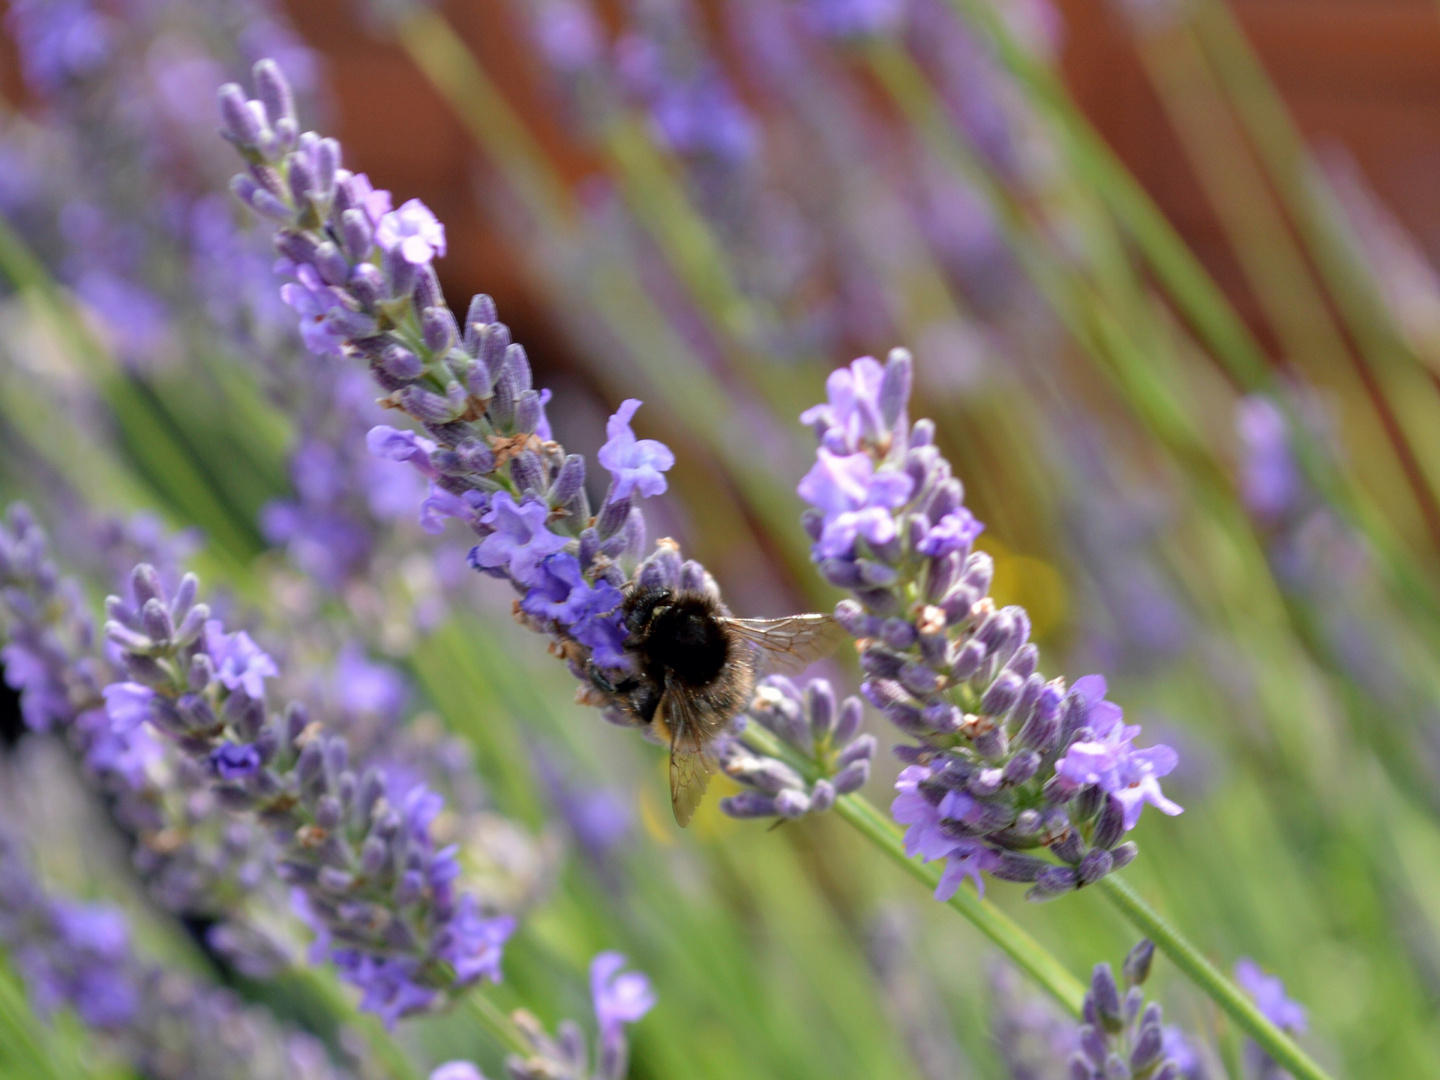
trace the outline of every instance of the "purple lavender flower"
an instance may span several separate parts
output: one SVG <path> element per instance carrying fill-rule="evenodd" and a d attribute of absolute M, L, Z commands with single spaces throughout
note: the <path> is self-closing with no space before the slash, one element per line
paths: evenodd
<path fill-rule="evenodd" d="M 505 568 L 511 578 L 524 585 L 537 581 L 539 564 L 547 557 L 565 549 L 566 540 L 545 528 L 550 508 L 539 499 L 528 499 L 518 504 L 508 492 L 500 491 L 491 499 L 490 510 L 480 518 L 480 523 L 494 530 L 470 554 L 471 564 L 477 568 Z"/>
<path fill-rule="evenodd" d="M 1290 448 L 1288 424 L 1284 415 L 1273 401 L 1258 395 L 1250 395 L 1236 404 L 1235 426 L 1242 443 L 1244 453 L 1241 466 L 1241 485 L 1244 502 L 1253 513 L 1265 520 L 1277 519 L 1294 506 L 1301 490 L 1300 475 Z"/>
<path fill-rule="evenodd" d="M 595 663 L 605 668 L 620 668 L 628 664 L 622 645 L 627 635 L 619 611 L 624 595 L 608 582 L 602 580 L 593 584 L 586 581 L 577 559 L 567 552 L 548 556 L 540 565 L 535 585 L 520 602 L 521 610 L 535 618 L 554 621 L 570 636 L 590 649 Z"/>
<path fill-rule="evenodd" d="M 856 540 L 863 538 L 874 549 L 890 544 L 898 536 L 893 511 L 909 499 L 913 486 L 913 478 L 900 472 L 876 473 L 873 461 L 865 453 L 837 456 L 822 448 L 817 455 L 817 462 L 802 480 L 798 489 L 799 495 L 822 513 L 821 535 L 817 541 L 815 551 L 821 558 L 842 558 L 854 555 Z"/>
<path fill-rule="evenodd" d="M 598 450 L 597 459 L 612 475 L 611 501 L 621 500 L 636 492 L 645 497 L 663 494 L 668 488 L 664 473 L 674 466 L 675 458 L 673 452 L 663 444 L 651 439 L 637 440 L 630 426 L 631 420 L 642 403 L 637 399 L 626 399 L 607 423 L 607 442 Z"/>
<path fill-rule="evenodd" d="M 204 627 L 206 652 L 214 666 L 216 678 L 230 691 L 242 690 L 253 700 L 259 701 L 264 699 L 264 679 L 279 675 L 277 664 L 243 631 L 226 634 L 219 620 L 208 620 Z"/>
<path fill-rule="evenodd" d="M 232 814 L 254 813 L 274 830 L 280 876 L 296 888 L 303 913 L 320 934 L 317 946 L 362 993 L 362 1004 L 391 1024 L 403 1015 L 431 1007 L 441 996 L 482 978 L 499 979 L 501 948 L 515 927 L 510 916 L 488 917 L 470 894 L 458 894 L 456 848 L 437 849 L 431 831 L 443 801 L 421 783 L 391 801 L 384 776 L 373 767 L 358 775 L 350 767 L 350 746 L 342 736 L 327 733 L 296 703 L 280 715 L 265 710 L 265 679 L 280 675 L 275 663 L 243 632 L 228 633 L 195 599 L 199 584 L 191 574 L 181 580 L 172 603 L 153 568 L 141 566 L 133 574 L 139 607 L 111 596 L 106 633 L 128 678 L 112 683 L 111 707 L 125 725 L 141 717 L 212 778 L 218 804 Z"/>
<path fill-rule="evenodd" d="M 1262 1014 L 1272 1023 L 1286 1031 L 1300 1033 L 1307 1030 L 1308 1020 L 1306 1009 L 1287 997 L 1283 980 L 1278 976 L 1265 974 L 1256 962 L 1247 957 L 1242 957 L 1236 962 L 1234 973 L 1237 984 L 1254 999 Z"/>
<path fill-rule="evenodd" d="M 721 801 L 721 810 L 733 817 L 777 817 L 788 820 L 831 809 L 837 797 L 857 792 L 868 781 L 876 743 L 873 736 L 859 733 L 862 716 L 861 700 L 852 696 L 839 702 L 828 680 L 812 679 L 803 689 L 787 677 L 776 675 L 762 679 L 751 698 L 744 726 L 720 745 L 719 760 L 724 773 L 749 789 Z M 744 735 L 751 721 L 770 731 L 806 762 L 809 775 L 803 776 L 789 765 L 751 746 Z"/>
<path fill-rule="evenodd" d="M 854 595 L 836 607 L 835 618 L 861 645 L 864 696 L 918 745 L 896 748 L 909 767 L 901 773 L 892 812 L 907 827 L 906 850 L 928 860 L 947 859 L 937 896 L 948 897 L 966 876 L 981 882 L 980 873 L 1033 884 L 1031 899 L 1045 899 L 1093 883 L 1134 857 L 1135 849 L 1122 835 L 1136 824 L 1145 801 L 1171 814 L 1181 809 L 1164 797 L 1157 782 L 1177 764 L 1169 747 L 1134 748 L 1137 727 L 1125 725 L 1100 676 L 1083 677 L 1067 692 L 1064 681 L 1043 679 L 1023 608 L 998 609 L 986 595 L 994 569 L 988 555 L 970 550 L 982 527 L 963 505 L 963 488 L 933 445 L 933 424 L 922 420 L 905 430 L 913 363 L 903 350 L 895 350 L 883 367 L 867 356 L 827 380 L 828 402 L 804 413 L 818 439 L 817 462 L 798 488 L 811 507 L 804 519 L 822 575 Z M 1058 866 L 1032 854 L 1044 847 L 1061 860 Z"/>
<path fill-rule="evenodd" d="M 1116 798 L 1124 808 L 1124 830 L 1134 829 L 1146 802 L 1170 816 L 1181 814 L 1182 808 L 1164 796 L 1158 780 L 1173 771 L 1178 763 L 1178 756 L 1172 748 L 1162 745 L 1140 750 L 1133 748 L 1132 741 L 1141 731 L 1139 725 L 1124 725 L 1121 707 L 1105 700 L 1106 684 L 1103 676 L 1091 675 L 1077 680 L 1071 691 L 1085 699 L 1088 711 L 1086 723 L 1092 734 L 1092 738 L 1074 741 L 1055 765 L 1056 775 L 1077 790 L 1091 784 Z"/>
<path fill-rule="evenodd" d="M 112 30 L 108 20 L 90 0 L 18 0 L 10 5 L 7 26 L 16 37 L 25 76 L 33 88 L 43 94 L 54 93 L 97 69 L 106 62 L 111 50 Z"/>
<path fill-rule="evenodd" d="M 1166 1045 L 1174 1045 L 1174 1037 L 1167 1038 L 1161 1007 L 1155 1003 L 1146 1004 L 1141 987 L 1149 972 L 1155 946 L 1144 939 L 1128 954 L 1122 970 L 1125 986 L 1123 993 L 1109 964 L 1097 964 L 1082 1009 L 1083 1022 L 1078 1033 L 1079 1049 L 1071 1054 L 1068 1075 L 1076 1080 L 1106 1080 L 1118 1076 L 1141 1076 L 1159 1080 L 1179 1080 L 1182 1073 L 1181 1063 L 1169 1054 Z"/>
<path fill-rule="evenodd" d="M 109 684 L 103 690 L 106 713 L 113 729 L 120 733 L 127 733 L 150 720 L 154 693 L 151 689 L 138 683 L 123 682 Z"/>
<path fill-rule="evenodd" d="M 445 228 L 419 199 L 410 199 L 397 209 L 383 214 L 376 223 L 375 240 L 384 252 L 397 252 L 408 263 L 414 266 L 428 265 L 436 256 L 443 257 L 446 252 Z"/>
<path fill-rule="evenodd" d="M 622 970 L 627 962 L 626 958 L 618 952 L 602 952 L 591 961 L 590 982 L 594 1009 L 603 1042 L 613 1041 L 622 1033 L 625 1025 L 636 1023 L 654 1007 L 656 1000 L 648 978 L 640 972 Z"/>
<path fill-rule="evenodd" d="M 309 266 L 296 266 L 293 272 L 297 280 L 282 285 L 280 292 L 282 298 L 300 317 L 300 331 L 306 346 L 315 356 L 337 358 L 343 355 L 342 345 L 346 336 L 343 329 L 330 321 L 330 313 L 343 307 L 336 289 L 323 283 L 314 269 Z"/>

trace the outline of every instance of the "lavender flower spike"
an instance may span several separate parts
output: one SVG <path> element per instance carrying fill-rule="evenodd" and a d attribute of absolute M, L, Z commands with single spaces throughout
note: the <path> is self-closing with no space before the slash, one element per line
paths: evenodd
<path fill-rule="evenodd" d="M 456 892 L 460 870 L 455 847 L 436 850 L 430 829 L 442 800 L 420 783 L 392 802 L 378 770 L 352 771 L 347 740 L 324 731 L 297 702 L 278 714 L 266 708 L 265 680 L 278 674 L 276 664 L 243 632 L 227 633 L 217 620 L 196 618 L 198 582 L 188 574 L 171 602 L 152 567 L 135 569 L 136 605 L 111 596 L 106 631 L 125 674 L 106 688 L 106 706 L 115 729 L 130 730 L 139 722 L 164 736 L 207 775 L 219 803 L 234 814 L 253 815 L 273 831 L 280 875 L 292 885 L 297 906 L 318 934 L 314 953 L 328 957 L 362 993 L 361 1006 L 392 1024 L 401 1016 L 429 1008 L 442 996 L 483 978 L 499 981 L 501 949 L 515 927 L 512 917 L 487 917 L 473 896 Z"/>
<path fill-rule="evenodd" d="M 1083 1022 L 1079 1030 L 1079 1049 L 1071 1056 L 1068 1076 L 1075 1080 L 1116 1080 L 1133 1077 L 1139 1080 L 1181 1080 L 1181 1064 L 1168 1048 L 1178 1046 L 1176 1035 L 1164 1028 L 1162 1008 L 1156 1003 L 1145 1004 L 1141 986 L 1148 974 L 1154 944 L 1144 939 L 1129 954 L 1122 970 L 1126 988 L 1123 995 L 1109 964 L 1097 964 L 1082 1008 Z"/>
<path fill-rule="evenodd" d="M 760 682 L 749 706 L 747 723 L 754 721 L 778 737 L 805 761 L 814 777 L 808 780 L 783 762 L 746 745 L 743 734 L 726 742 L 719 753 L 722 770 L 749 790 L 722 800 L 721 810 L 732 817 L 777 817 L 788 820 L 830 809 L 837 796 L 854 793 L 868 781 L 876 743 L 872 735 L 859 733 L 863 705 L 853 696 L 837 702 L 831 685 L 824 679 L 814 679 L 802 690 L 784 676 L 769 676 Z"/>
<path fill-rule="evenodd" d="M 1234 968 L 1235 981 L 1253 999 L 1266 1019 L 1283 1030 L 1292 1033 L 1302 1033 L 1308 1028 L 1308 1017 L 1305 1008 L 1287 996 L 1283 982 L 1278 975 L 1266 975 L 1256 962 L 1247 957 L 1240 957 Z M 1246 1040 L 1245 1055 L 1252 1074 L 1260 1080 L 1282 1080 L 1289 1076 L 1269 1055 L 1251 1040 Z"/>
<path fill-rule="evenodd" d="M 514 1013 L 512 1018 L 531 1047 L 530 1055 L 511 1054 L 506 1061 L 506 1071 L 511 1080 L 624 1080 L 628 1070 L 629 1048 L 624 1026 L 640 1021 L 653 1007 L 656 1000 L 648 978 L 639 972 L 623 972 L 626 957 L 616 952 L 602 952 L 593 959 L 590 970 L 591 989 L 598 1030 L 593 1063 L 582 1031 L 573 1021 L 562 1021 L 555 1037 L 550 1036 L 535 1017 L 522 1009 Z M 429 1080 L 486 1080 L 473 1064 L 465 1061 L 446 1062 L 431 1073 Z"/>
<path fill-rule="evenodd" d="M 933 443 L 933 423 L 907 420 L 913 364 L 908 352 L 896 349 L 883 365 L 868 356 L 830 375 L 827 402 L 802 414 L 819 441 L 816 463 L 798 489 L 810 506 L 803 518 L 821 576 L 853 594 L 836 607 L 836 620 L 860 642 L 863 695 L 913 743 L 895 751 L 908 765 L 901 774 L 891 812 L 907 829 L 905 846 L 913 856 L 947 862 L 936 897 L 947 899 L 966 876 L 980 886 L 982 874 L 1033 884 L 1029 897 L 1043 900 L 1093 883 L 1135 857 L 1135 844 L 1123 841 L 1147 802 L 1170 815 L 1181 809 L 1163 795 L 1159 782 L 1177 763 L 1170 747 L 1134 748 L 1138 727 L 1124 724 L 1121 708 L 1105 699 L 1105 679 L 1090 675 L 1071 686 L 1041 676 L 1027 612 L 1017 606 L 998 609 L 988 594 L 993 571 L 990 556 L 972 549 L 982 527 L 963 504 L 963 487 Z M 1037 856 L 1045 848 L 1059 863 Z"/>

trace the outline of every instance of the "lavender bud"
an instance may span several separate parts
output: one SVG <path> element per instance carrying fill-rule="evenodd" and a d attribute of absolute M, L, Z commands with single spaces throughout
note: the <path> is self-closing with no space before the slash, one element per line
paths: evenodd
<path fill-rule="evenodd" d="M 291 90 L 282 70 L 274 60 L 266 58 L 256 62 L 252 69 L 253 77 L 258 95 L 272 121 L 288 119 L 294 122 L 296 118 Z M 222 92 L 230 87 L 238 91 L 240 87 L 230 84 Z"/>
<path fill-rule="evenodd" d="M 540 426 L 543 416 L 543 403 L 539 393 L 533 389 L 524 391 L 518 398 L 515 405 L 515 429 L 520 432 L 533 433 Z"/>
<path fill-rule="evenodd" d="M 951 667 L 950 674 L 952 679 L 962 682 L 973 676 L 984 662 L 987 650 L 985 644 L 972 638 L 960 648 Z"/>
<path fill-rule="evenodd" d="M 337 894 L 344 894 L 354 887 L 355 881 L 353 875 L 334 867 L 326 866 L 319 870 L 317 880 L 320 886 L 327 891 Z"/>
<path fill-rule="evenodd" d="M 210 685 L 215 680 L 215 671 L 212 659 L 207 654 L 199 653 L 192 657 L 189 669 L 187 673 L 187 684 L 190 690 L 198 693 Z"/>
<path fill-rule="evenodd" d="M 164 602 L 164 590 L 157 570 L 151 564 L 140 564 L 133 569 L 131 576 L 131 586 L 138 605 L 143 605 L 152 599 Z"/>
<path fill-rule="evenodd" d="M 1081 884 L 1085 885 L 1092 884 L 1107 875 L 1112 869 L 1113 861 L 1109 852 L 1102 848 L 1094 848 L 1085 855 L 1078 866 L 1078 874 Z"/>
<path fill-rule="evenodd" d="M 828 681 L 823 679 L 815 679 L 810 682 L 804 692 L 806 710 L 809 716 L 811 737 L 819 745 L 832 734 L 836 719 L 836 702 L 833 690 Z"/>
<path fill-rule="evenodd" d="M 553 507 L 564 507 L 583 490 L 585 478 L 585 457 L 579 454 L 569 454 L 557 473 L 548 495 L 549 504 Z"/>
<path fill-rule="evenodd" d="M 444 306 L 426 307 L 421 313 L 422 338 L 426 346 L 432 353 L 442 354 L 448 351 L 457 339 L 458 331 L 453 314 Z"/>
<path fill-rule="evenodd" d="M 1154 942 L 1147 938 L 1140 941 L 1128 954 L 1123 964 L 1123 973 L 1127 986 L 1138 987 L 1145 982 L 1149 974 L 1155 950 Z"/>
<path fill-rule="evenodd" d="M 871 622 L 871 618 L 857 601 L 846 599 L 838 602 L 834 610 L 834 617 L 844 630 L 852 636 L 858 638 L 871 637 L 876 633 Z"/>
<path fill-rule="evenodd" d="M 636 564 L 644 555 L 647 537 L 645 518 L 642 510 L 638 507 L 633 507 L 627 520 L 623 531 L 624 543 L 619 555 L 620 561 L 627 566 Z M 582 490 L 580 497 L 584 495 Z"/>
<path fill-rule="evenodd" d="M 914 626 L 907 620 L 896 618 L 885 619 L 881 629 L 880 636 L 887 646 L 897 651 L 906 651 L 916 642 L 918 635 Z"/>
<path fill-rule="evenodd" d="M 999 856 L 1000 860 L 999 866 L 991 871 L 992 875 L 1002 880 L 1024 883 L 1034 883 L 1040 872 L 1051 865 L 1043 860 L 1014 851 L 1002 851 Z"/>
<path fill-rule="evenodd" d="M 316 824 L 328 831 L 332 831 L 338 827 L 342 820 L 343 810 L 340 800 L 333 795 L 325 795 L 318 800 L 315 810 Z"/>
<path fill-rule="evenodd" d="M 938 602 L 949 592 L 959 578 L 962 566 L 961 556 L 959 552 L 951 552 L 944 556 L 928 560 L 926 564 L 925 585 L 925 598 L 933 603 Z"/>
<path fill-rule="evenodd" d="M 360 262 L 367 259 L 373 245 L 373 231 L 367 214 L 361 209 L 346 209 L 341 216 L 341 235 L 346 253 L 353 262 Z"/>
<path fill-rule="evenodd" d="M 1093 835 L 1093 842 L 1096 847 L 1108 849 L 1118 843 L 1124 832 L 1124 810 L 1119 800 L 1112 796 L 1107 796 Z"/>
<path fill-rule="evenodd" d="M 218 90 L 218 98 L 222 119 L 225 125 L 224 134 L 243 150 L 257 147 L 264 137 L 265 121 L 263 106 L 258 110 L 252 108 L 241 87 L 234 83 L 226 83 Z"/>
<path fill-rule="evenodd" d="M 1078 880 L 1074 871 L 1068 867 L 1048 866 L 1037 875 L 1034 887 L 1026 895 L 1027 899 L 1034 901 L 1044 901 L 1063 895 L 1075 889 Z"/>
<path fill-rule="evenodd" d="M 290 702 L 285 711 L 285 742 L 289 745 L 294 746 L 296 742 L 306 730 L 309 724 L 308 710 L 300 702 Z"/>
<path fill-rule="evenodd" d="M 368 879 L 374 879 L 379 875 L 388 860 L 389 854 L 389 846 L 377 836 L 368 836 L 362 844 L 360 855 L 360 869 L 362 876 Z"/>
<path fill-rule="evenodd" d="M 940 690 L 943 679 L 925 665 L 911 662 L 904 665 L 900 672 L 900 682 L 918 698 L 923 699 Z"/>
<path fill-rule="evenodd" d="M 811 807 L 811 798 L 802 791 L 792 788 L 779 792 L 775 797 L 775 813 L 783 819 L 797 819 L 809 811 Z"/>
<path fill-rule="evenodd" d="M 988 760 L 996 760 L 1004 757 L 1008 751 L 1008 738 L 1003 728 L 998 725 L 976 735 L 973 740 L 973 745 L 977 753 Z"/>
<path fill-rule="evenodd" d="M 328 204 L 335 194 L 336 178 L 340 165 L 341 150 L 339 142 L 333 138 L 322 138 L 315 146 L 313 155 L 314 177 L 312 191 L 323 202 Z"/>
<path fill-rule="evenodd" d="M 318 244 L 312 237 L 291 229 L 282 229 L 277 232 L 274 245 L 283 255 L 300 265 L 313 264 Z"/>
<path fill-rule="evenodd" d="M 324 750 L 318 741 L 311 741 L 304 746 L 299 755 L 296 765 L 296 773 L 302 785 L 308 788 L 324 777 Z"/>
<path fill-rule="evenodd" d="M 871 762 L 868 757 L 859 760 L 853 761 L 841 768 L 832 778 L 834 789 L 838 795 L 850 794 L 861 789 L 868 782 L 871 768 Z"/>
<path fill-rule="evenodd" d="M 854 560 L 834 558 L 822 558 L 818 564 L 818 569 L 823 578 L 829 583 L 839 588 L 854 588 L 860 586 L 862 582 L 859 566 Z"/>
<path fill-rule="evenodd" d="M 1118 870 L 1131 863 L 1138 853 L 1138 848 L 1135 843 L 1127 841 L 1109 850 L 1112 857 L 1112 870 Z"/>
<path fill-rule="evenodd" d="M 882 419 L 887 429 L 894 429 L 903 417 L 905 407 L 910 397 L 913 380 L 913 358 L 907 349 L 895 348 L 888 355 L 879 392 L 879 402 Z"/>
<path fill-rule="evenodd" d="M 818 779 L 813 786 L 810 795 L 809 811 L 813 813 L 822 813 L 831 808 L 834 804 L 838 789 L 830 781 L 823 779 Z"/>
<path fill-rule="evenodd" d="M 871 646 L 863 651 L 860 658 L 860 665 L 864 672 L 887 679 L 896 679 L 905 665 L 904 658 L 878 647 Z"/>
<path fill-rule="evenodd" d="M 986 691 L 981 700 L 980 710 L 984 715 L 997 716 L 1005 714 L 1014 706 L 1018 699 L 1023 686 L 1022 679 L 1013 672 L 1008 670 L 1002 672 Z"/>
<path fill-rule="evenodd" d="M 412 291 L 412 301 L 417 309 L 421 310 L 431 307 L 444 306 L 445 302 L 437 274 L 431 264 L 415 266 L 415 282 Z"/>
<path fill-rule="evenodd" d="M 170 608 L 172 619 L 181 620 L 194 607 L 198 589 L 198 579 L 194 573 L 186 573 L 179 583 L 175 595 L 171 601 Z"/>
<path fill-rule="evenodd" d="M 1113 1035 L 1119 1033 L 1123 1025 L 1119 990 L 1109 963 L 1099 963 L 1093 969 L 1090 991 L 1090 998 L 1097 1016 L 1104 1029 Z"/>
<path fill-rule="evenodd" d="M 543 494 L 547 488 L 544 466 L 539 456 L 532 451 L 524 450 L 510 461 L 510 473 L 522 493 L 530 493 Z"/>
<path fill-rule="evenodd" d="M 987 798 L 998 792 L 1003 782 L 1003 770 L 995 768 L 984 768 L 974 775 L 969 781 L 968 788 L 971 794 L 978 798 Z"/>
<path fill-rule="evenodd" d="M 1024 679 L 1028 679 L 1038 666 L 1039 649 L 1032 643 L 1027 643 L 1018 650 L 1007 665 L 1007 669 Z"/>
<path fill-rule="evenodd" d="M 1156 1065 L 1164 1054 L 1162 1029 L 1158 1026 L 1142 1026 L 1130 1055 L 1129 1066 L 1133 1073 L 1142 1074 Z"/>
<path fill-rule="evenodd" d="M 341 286 L 347 283 L 350 273 L 350 265 L 338 245 L 328 241 L 317 246 L 314 255 L 314 263 L 321 278 L 328 284 L 334 286 Z"/>
<path fill-rule="evenodd" d="M 597 530 L 593 526 L 582 530 L 579 539 L 579 545 L 577 558 L 582 568 L 588 568 L 593 562 L 599 551 L 601 541 Z M 663 582 L 652 584 L 646 582 L 642 573 L 640 584 L 646 587 L 663 587 Z M 658 569 L 653 562 L 647 562 L 645 570 L 653 568 Z"/>
<path fill-rule="evenodd" d="M 852 742 L 859 730 L 863 717 L 863 708 L 859 699 L 854 697 L 847 697 L 841 702 L 834 731 L 834 743 L 842 745 Z"/>
<path fill-rule="evenodd" d="M 615 535 L 628 518 L 632 503 L 629 495 L 617 501 L 612 501 L 611 494 L 607 494 L 606 501 L 596 521 L 596 528 L 602 540 Z"/>
<path fill-rule="evenodd" d="M 943 700 L 936 700 L 927 704 L 922 712 L 926 724 L 934 731 L 945 734 L 954 734 L 960 730 L 965 717 L 959 708 Z"/>
<path fill-rule="evenodd" d="M 151 598 L 145 602 L 141 610 L 141 622 L 147 636 L 154 642 L 158 644 L 168 643 L 173 635 L 174 626 L 166 605 L 158 598 Z"/>
<path fill-rule="evenodd" d="M 1057 840 L 1050 845 L 1052 852 L 1064 862 L 1073 865 L 1079 863 L 1085 853 L 1085 844 L 1077 829 L 1070 828 Z"/>
<path fill-rule="evenodd" d="M 935 437 L 935 423 L 927 418 L 917 420 L 912 427 L 908 444 L 913 447 L 920 446 L 932 445 Z"/>
<path fill-rule="evenodd" d="M 474 324 L 489 325 L 497 323 L 498 313 L 496 306 L 492 298 L 485 294 L 476 294 L 472 296 L 467 310 L 466 319 L 467 326 Z"/>
<path fill-rule="evenodd" d="M 488 474 L 495 469 L 494 455 L 489 446 L 477 438 L 471 437 L 463 440 L 456 446 L 456 453 L 462 468 L 468 473 Z"/>
<path fill-rule="evenodd" d="M 720 805 L 722 811 L 728 816 L 740 819 L 772 817 L 777 814 L 775 797 L 757 791 L 745 790 L 736 795 L 722 799 Z"/>
<path fill-rule="evenodd" d="M 383 253 L 382 262 L 388 296 L 397 299 L 410 295 L 414 288 L 416 277 L 416 268 L 404 258 L 397 247 Z"/>
<path fill-rule="evenodd" d="M 1009 785 L 1016 785 L 1023 784 L 1034 776 L 1038 770 L 1041 760 L 1040 754 L 1032 750 L 1019 752 L 1004 766 L 1004 780 Z"/>

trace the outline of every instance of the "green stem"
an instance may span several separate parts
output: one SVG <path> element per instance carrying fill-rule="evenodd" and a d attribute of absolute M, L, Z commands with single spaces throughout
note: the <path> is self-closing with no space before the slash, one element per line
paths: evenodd
<path fill-rule="evenodd" d="M 1074 1016 L 1079 1017 L 1086 987 L 1038 942 L 1008 916 L 988 901 L 962 887 L 945 903 L 966 918 Z M 939 862 L 923 863 L 905 855 L 902 833 L 898 826 L 869 801 L 858 795 L 847 795 L 836 799 L 836 812 L 892 860 L 932 891 L 938 885 L 942 871 Z"/>
<path fill-rule="evenodd" d="M 1276 1062 L 1298 1080 L 1330 1080 L 1329 1075 L 1285 1033 L 1266 1018 L 1252 999 L 1231 982 L 1192 944 L 1158 914 L 1120 877 L 1112 875 L 1103 879 L 1098 885 L 1125 917 L 1157 945 L 1185 975 L 1214 1001 Z"/>
<path fill-rule="evenodd" d="M 514 1021 L 483 994 L 477 991 L 472 991 L 463 996 L 462 1003 L 486 1032 L 502 1047 L 523 1057 L 530 1057 L 535 1051 Z"/>
<path fill-rule="evenodd" d="M 1083 984 L 1023 929 L 990 902 L 961 887 L 946 904 L 964 916 L 1073 1015 L 1079 1016 L 1086 990 Z M 922 863 L 905 854 L 903 834 L 898 825 L 861 795 L 844 795 L 836 800 L 836 812 L 896 863 L 933 892 L 938 885 L 942 871 L 939 863 Z M 761 753 L 781 759 L 811 780 L 818 774 L 814 763 L 799 757 L 768 731 L 753 723 L 745 729 L 744 740 Z"/>

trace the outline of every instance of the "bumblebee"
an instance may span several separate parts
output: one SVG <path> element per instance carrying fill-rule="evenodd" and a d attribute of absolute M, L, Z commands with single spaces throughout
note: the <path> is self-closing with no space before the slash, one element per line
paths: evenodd
<path fill-rule="evenodd" d="M 738 619 L 730 616 L 719 600 L 707 592 L 661 588 L 634 588 L 626 597 L 620 610 L 627 635 L 624 645 L 635 672 L 613 683 L 592 663 L 590 679 L 639 725 L 656 730 L 670 746 L 669 777 L 674 818 L 682 828 L 689 823 L 718 764 L 710 746 L 747 705 L 752 694 L 758 661 L 764 654 L 790 667 L 802 667 L 830 650 L 842 634 L 838 625 L 828 614 L 804 614 L 775 619 Z"/>

